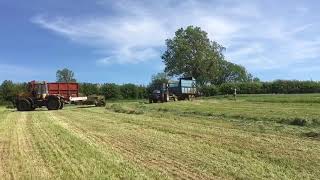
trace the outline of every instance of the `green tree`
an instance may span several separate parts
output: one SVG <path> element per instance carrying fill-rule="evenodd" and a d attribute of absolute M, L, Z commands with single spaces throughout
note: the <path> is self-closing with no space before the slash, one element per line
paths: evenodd
<path fill-rule="evenodd" d="M 170 79 L 170 78 L 166 73 L 162 72 L 161 72 L 159 73 L 158 73 L 154 75 L 151 77 L 151 81 L 150 86 L 156 85 L 164 83 L 168 83 Z"/>
<path fill-rule="evenodd" d="M 0 87 L 1 100 L 2 98 L 5 101 L 11 101 L 13 96 L 14 96 L 15 90 L 14 84 L 13 82 L 9 80 L 4 80 Z"/>
<path fill-rule="evenodd" d="M 124 99 L 137 99 L 138 97 L 138 89 L 136 85 L 132 84 L 128 83 L 130 84 L 125 84 L 121 86 L 120 87 L 121 94 Z"/>
<path fill-rule="evenodd" d="M 246 69 L 242 66 L 226 61 L 223 54 L 225 48 L 221 45 L 214 41 L 210 41 L 205 31 L 198 27 L 189 26 L 185 29 L 182 28 L 175 32 L 175 37 L 166 40 L 166 44 L 167 48 L 162 57 L 165 67 L 165 71 L 170 76 L 191 76 L 195 78 L 200 85 L 204 85 L 208 83 L 215 84 L 221 84 L 227 82 L 241 82 L 252 81 L 252 75 L 246 71 Z"/>
<path fill-rule="evenodd" d="M 120 86 L 116 84 L 112 83 L 106 83 L 101 86 L 100 91 L 101 91 L 100 94 L 105 96 L 106 99 L 119 99 L 123 98 L 121 96 Z"/>
<path fill-rule="evenodd" d="M 84 94 L 86 96 L 92 95 L 96 95 L 99 94 L 99 89 L 98 84 L 88 83 L 81 83 L 80 86 L 80 93 Z"/>
<path fill-rule="evenodd" d="M 257 77 L 253 77 L 252 80 L 252 82 L 261 82 L 261 80 Z"/>
<path fill-rule="evenodd" d="M 76 82 L 76 79 L 74 77 L 74 73 L 73 71 L 66 68 L 65 68 L 61 70 L 58 70 L 56 73 L 57 82 Z"/>
<path fill-rule="evenodd" d="M 210 82 L 213 84 L 219 84 L 231 82 L 246 82 L 253 81 L 253 78 L 251 74 L 247 72 L 247 71 L 244 66 L 239 65 L 223 60 L 221 60 L 218 65 L 218 71 L 217 76 Z"/>
<path fill-rule="evenodd" d="M 139 86 L 137 86 L 138 93 L 138 97 L 139 99 L 143 99 L 148 97 L 148 92 L 146 87 L 141 85 Z"/>
<path fill-rule="evenodd" d="M 16 84 L 9 80 L 5 80 L 0 86 L 0 99 L 3 101 L 12 101 L 16 95 L 20 94 L 18 93 L 26 92 L 26 83 L 16 83 Z"/>
<path fill-rule="evenodd" d="M 162 56 L 163 61 L 165 65 L 165 71 L 168 75 L 173 76 L 191 76 L 195 78 L 200 84 L 204 84 L 215 78 L 218 72 L 218 63 L 224 59 L 223 52 L 226 49 L 215 41 L 210 41 L 208 37 L 206 32 L 197 27 L 190 26 L 185 29 L 181 28 L 175 33 L 175 37 L 172 39 L 167 39 L 166 42 L 167 49 Z"/>

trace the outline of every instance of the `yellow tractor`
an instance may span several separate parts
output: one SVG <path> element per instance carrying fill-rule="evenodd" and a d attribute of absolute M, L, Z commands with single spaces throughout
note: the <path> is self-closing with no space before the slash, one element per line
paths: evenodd
<path fill-rule="evenodd" d="M 48 86 L 47 82 L 43 81 L 32 81 L 28 83 L 28 88 L 27 86 L 28 91 L 25 93 L 19 94 L 16 98 L 14 103 L 18 111 L 30 111 L 45 106 L 49 110 L 55 110 L 62 109 L 64 105 L 64 101 L 62 97 L 58 95 L 50 95 L 48 92 Z"/>

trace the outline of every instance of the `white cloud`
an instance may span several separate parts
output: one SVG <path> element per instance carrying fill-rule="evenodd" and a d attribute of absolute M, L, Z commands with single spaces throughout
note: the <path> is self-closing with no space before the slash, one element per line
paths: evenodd
<path fill-rule="evenodd" d="M 308 11 L 307 7 L 299 8 L 293 3 L 288 5 L 286 8 L 291 8 L 296 12 L 301 12 L 293 16 L 284 12 L 279 5 L 279 11 L 283 14 L 272 14 L 276 7 L 269 7 L 261 1 L 197 1 L 193 0 L 181 1 L 164 0 L 160 2 L 154 1 L 135 1 L 121 0 L 114 2 L 100 0 L 98 5 L 105 6 L 110 6 L 118 13 L 111 15 L 106 15 L 99 17 L 86 16 L 76 17 L 66 17 L 62 16 L 56 17 L 44 16 L 38 15 L 33 18 L 32 22 L 61 35 L 73 41 L 95 47 L 102 57 L 96 62 L 104 64 L 121 63 L 138 63 L 155 59 L 160 59 L 161 52 L 160 50 L 164 45 L 165 39 L 172 37 L 178 28 L 190 25 L 200 26 L 203 30 L 207 31 L 210 38 L 217 41 L 227 47 L 227 58 L 233 62 L 240 63 L 252 69 L 260 69 L 286 67 L 302 61 L 309 61 L 320 56 L 319 51 L 319 38 L 310 39 L 304 35 L 320 27 L 319 25 L 304 21 L 299 20 L 298 16 L 304 16 Z"/>

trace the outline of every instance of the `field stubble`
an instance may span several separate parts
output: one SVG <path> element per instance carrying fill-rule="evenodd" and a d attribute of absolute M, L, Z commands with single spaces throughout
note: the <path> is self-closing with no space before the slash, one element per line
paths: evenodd
<path fill-rule="evenodd" d="M 220 99 L 206 99 L 189 102 L 181 102 L 158 104 L 146 104 L 142 102 L 126 102 L 109 104 L 106 108 L 86 108 L 68 107 L 61 111 L 51 111 L 17 112 L 5 109 L 0 109 L 0 176 L 6 179 L 79 179 L 98 178 L 121 179 L 270 179 L 317 179 L 319 175 L 320 161 L 319 120 L 319 104 L 315 102 L 283 102 L 277 102 L 275 97 L 260 97 L 244 96 L 235 101 Z M 292 124 L 295 119 L 307 121 L 302 124 Z"/>

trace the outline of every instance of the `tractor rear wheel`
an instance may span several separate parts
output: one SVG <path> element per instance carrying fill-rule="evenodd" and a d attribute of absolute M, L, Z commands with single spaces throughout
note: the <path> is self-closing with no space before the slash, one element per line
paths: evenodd
<path fill-rule="evenodd" d="M 60 105 L 59 109 L 63 109 L 64 105 L 64 102 L 62 101 L 60 101 Z"/>
<path fill-rule="evenodd" d="M 31 110 L 31 106 L 30 102 L 26 99 L 22 99 L 18 101 L 17 110 L 20 111 L 30 111 Z"/>
<path fill-rule="evenodd" d="M 47 109 L 50 110 L 58 110 L 60 108 L 61 104 L 60 100 L 57 98 L 49 98 L 47 105 Z"/>

